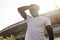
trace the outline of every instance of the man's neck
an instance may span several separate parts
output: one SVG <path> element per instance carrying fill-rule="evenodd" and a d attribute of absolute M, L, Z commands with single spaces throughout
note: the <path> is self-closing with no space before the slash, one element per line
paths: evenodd
<path fill-rule="evenodd" d="M 30 12 L 33 18 L 34 17 L 38 17 L 39 15 L 38 11 L 30 11 Z"/>

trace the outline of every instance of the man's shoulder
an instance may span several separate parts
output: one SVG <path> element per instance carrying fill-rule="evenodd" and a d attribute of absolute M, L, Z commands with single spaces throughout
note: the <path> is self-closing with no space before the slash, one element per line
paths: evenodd
<path fill-rule="evenodd" d="M 45 16 L 39 16 L 38 19 L 41 20 L 41 19 L 45 21 L 51 20 L 47 17 Z"/>
<path fill-rule="evenodd" d="M 48 17 L 44 16 L 38 16 L 38 18 L 46 19 L 50 19 Z"/>

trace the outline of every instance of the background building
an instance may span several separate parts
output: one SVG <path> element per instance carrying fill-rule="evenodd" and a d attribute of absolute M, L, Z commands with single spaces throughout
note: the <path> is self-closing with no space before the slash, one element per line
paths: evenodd
<path fill-rule="evenodd" d="M 16 23 L 10 26 L 9 26 L 6 28 L 0 31 L 0 36 L 2 36 L 6 37 L 12 34 L 14 35 L 16 39 L 24 40 L 25 35 L 27 26 L 26 21 L 27 20 L 22 20 L 24 21 L 18 22 Z M 51 12 L 48 12 L 48 14 L 41 14 L 48 17 L 49 17 L 52 23 L 54 34 L 56 36 L 60 36 L 60 9 L 58 9 Z M 47 36 L 47 31 L 46 34 Z"/>

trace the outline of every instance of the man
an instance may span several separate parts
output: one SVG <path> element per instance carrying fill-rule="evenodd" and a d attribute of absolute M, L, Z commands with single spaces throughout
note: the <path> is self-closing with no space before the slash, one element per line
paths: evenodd
<path fill-rule="evenodd" d="M 44 34 L 46 33 L 44 33 L 45 29 L 46 29 L 48 33 L 49 39 L 50 40 L 54 40 L 53 31 L 51 26 L 51 22 L 50 22 L 49 18 L 48 18 L 44 16 L 39 16 L 38 14 L 39 6 L 35 4 L 33 4 L 29 6 L 25 6 L 18 8 L 18 10 L 22 17 L 26 20 L 27 20 L 27 29 L 26 33 L 25 40 L 46 40 L 46 38 Z M 30 16 L 25 13 L 26 10 L 30 10 L 30 12 L 33 17 Z"/>

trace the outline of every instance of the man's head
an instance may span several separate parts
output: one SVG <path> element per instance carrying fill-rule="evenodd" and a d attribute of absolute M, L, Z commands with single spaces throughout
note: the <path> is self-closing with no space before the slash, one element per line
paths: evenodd
<path fill-rule="evenodd" d="M 30 9 L 29 9 L 32 16 L 35 17 L 39 16 L 38 12 L 39 10 L 39 6 L 35 4 L 31 4 L 33 5 L 30 5 Z"/>
<path fill-rule="evenodd" d="M 30 10 L 34 10 L 38 11 L 39 10 L 39 6 L 35 4 L 31 4 L 33 5 L 30 5 Z"/>

